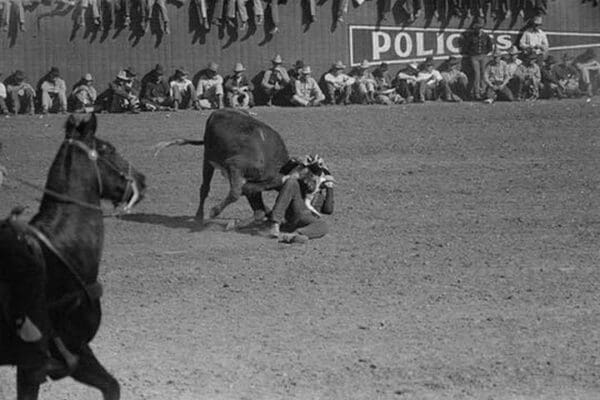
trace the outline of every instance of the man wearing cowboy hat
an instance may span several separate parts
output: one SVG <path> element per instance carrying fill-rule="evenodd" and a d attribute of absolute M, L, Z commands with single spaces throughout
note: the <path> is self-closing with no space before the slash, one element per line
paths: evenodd
<path fill-rule="evenodd" d="M 485 102 L 489 104 L 493 103 L 496 99 L 501 98 L 508 101 L 513 101 L 514 97 L 512 92 L 508 87 L 508 83 L 510 79 L 504 60 L 502 60 L 502 52 L 497 48 L 492 55 L 492 59 L 485 68 L 483 76 L 483 81 L 485 84 Z"/>
<path fill-rule="evenodd" d="M 58 67 L 52 67 L 47 75 L 46 74 L 40 87 L 41 97 L 41 105 L 42 113 L 46 114 L 49 112 L 58 110 L 60 112 L 64 114 L 67 110 L 66 85 L 64 80 L 60 78 L 60 73 Z"/>
<path fill-rule="evenodd" d="M 411 103 L 414 99 L 416 94 L 417 88 L 417 77 L 419 70 L 418 64 L 414 62 L 411 62 L 397 72 L 396 76 L 392 82 L 392 86 L 395 87 L 397 93 L 404 99 L 406 103 Z"/>
<path fill-rule="evenodd" d="M 423 103 L 427 100 L 438 100 L 441 90 L 441 84 L 443 79 L 439 71 L 434 68 L 433 57 L 429 56 L 420 66 L 417 76 L 417 89 L 415 97 L 415 102 Z"/>
<path fill-rule="evenodd" d="M 375 87 L 376 83 L 372 74 L 369 70 L 369 64 L 367 60 L 363 60 L 361 64 L 355 68 L 352 74 L 355 80 L 352 91 L 354 102 L 360 104 L 375 104 Z"/>
<path fill-rule="evenodd" d="M 192 81 L 188 77 L 188 72 L 182 67 L 176 69 L 174 76 L 170 83 L 170 88 L 173 99 L 173 109 L 187 109 L 191 107 L 195 101 L 195 90 Z"/>
<path fill-rule="evenodd" d="M 7 91 L 6 87 L 2 81 L 0 79 L 0 113 L 1 113 L 6 116 L 9 116 L 9 112 L 6 104 L 7 96 Z M 3 76 L 2 72 L 0 72 L 0 78 Z"/>
<path fill-rule="evenodd" d="M 461 69 L 461 60 L 455 56 L 450 56 L 442 65 L 440 68 L 440 73 L 443 79 L 441 83 L 443 99 L 447 101 L 458 102 L 466 99 L 468 94 L 468 77 Z"/>
<path fill-rule="evenodd" d="M 341 61 L 337 61 L 325 75 L 323 79 L 326 87 L 327 88 L 328 104 L 350 104 L 350 97 L 352 93 L 352 86 L 356 80 L 343 72 L 346 67 Z"/>
<path fill-rule="evenodd" d="M 546 34 L 540 27 L 542 24 L 542 17 L 538 15 L 533 18 L 528 25 L 527 29 L 523 33 L 519 42 L 519 46 L 522 51 L 534 54 L 537 56 L 538 63 L 542 62 L 549 49 L 549 42 Z"/>
<path fill-rule="evenodd" d="M 242 63 L 237 62 L 234 68 L 233 74 L 227 77 L 224 84 L 225 97 L 227 102 L 227 106 L 235 108 L 247 109 L 254 106 L 254 100 L 252 92 L 253 86 L 244 73 L 245 69 Z"/>
<path fill-rule="evenodd" d="M 471 81 L 471 94 L 473 98 L 477 100 L 481 98 L 485 86 L 481 79 L 489 59 L 488 55 L 493 49 L 493 42 L 490 36 L 482 30 L 483 24 L 479 19 L 475 19 L 470 29 L 464 33 L 462 40 L 462 51 L 465 55 L 470 63 L 471 69 L 473 75 Z"/>
<path fill-rule="evenodd" d="M 380 104 L 388 105 L 395 104 L 402 104 L 404 100 L 396 91 L 392 84 L 392 80 L 388 70 L 388 63 L 383 62 L 375 68 L 372 73 L 375 83 L 375 103 Z"/>
<path fill-rule="evenodd" d="M 74 87 L 70 96 L 70 102 L 74 112 L 93 112 L 96 99 L 97 99 L 97 92 L 93 85 L 93 78 L 91 74 L 87 73 L 81 79 Z"/>
<path fill-rule="evenodd" d="M 541 73 L 539 65 L 536 63 L 538 56 L 532 52 L 525 52 L 524 61 L 517 69 L 516 74 L 519 77 L 520 83 L 518 90 L 515 94 L 519 100 L 536 100 L 539 98 L 539 94 L 541 82 Z"/>
<path fill-rule="evenodd" d="M 560 79 L 558 75 L 555 67 L 557 62 L 553 55 L 549 55 L 546 59 L 544 65 L 541 69 L 541 97 L 546 98 L 550 98 L 555 97 L 561 99 L 565 97 L 563 90 L 563 88 L 560 83 Z"/>
<path fill-rule="evenodd" d="M 119 113 L 126 112 L 137 113 L 139 112 L 140 104 L 139 98 L 132 92 L 132 81 L 125 71 L 121 70 L 116 76 L 114 81 L 109 84 L 107 103 L 108 111 L 112 113 Z"/>
<path fill-rule="evenodd" d="M 299 79 L 301 75 L 301 71 L 304 67 L 305 65 L 303 61 L 304 60 L 297 60 L 293 67 L 288 70 L 288 76 L 289 76 L 291 80 Z"/>
<path fill-rule="evenodd" d="M 310 66 L 304 66 L 300 73 L 300 77 L 294 81 L 294 93 L 291 99 L 291 104 L 302 106 L 318 106 L 326 99 L 315 79 L 311 75 L 311 70 Z"/>
<path fill-rule="evenodd" d="M 170 87 L 164 78 L 164 71 L 162 65 L 157 64 L 151 72 L 148 80 L 143 88 L 141 99 L 141 101 L 145 109 L 149 111 L 161 111 L 170 110 L 173 104 Z"/>
<path fill-rule="evenodd" d="M 28 113 L 32 116 L 34 113 L 34 101 L 36 94 L 32 86 L 26 81 L 26 77 L 23 71 L 18 70 L 7 80 L 7 90 L 8 108 L 13 114 Z"/>
<path fill-rule="evenodd" d="M 572 98 L 580 97 L 582 93 L 580 89 L 580 74 L 578 69 L 573 64 L 573 57 L 565 53 L 562 57 L 562 62 L 555 64 L 553 68 L 559 79 L 559 82 L 565 96 Z"/>
<path fill-rule="evenodd" d="M 203 109 L 220 109 L 224 107 L 224 102 L 223 77 L 218 72 L 218 65 L 214 62 L 210 62 L 207 67 L 207 68 L 202 71 L 199 78 L 196 90 L 196 96 L 197 100 L 196 104 L 196 108 Z"/>
<path fill-rule="evenodd" d="M 268 106 L 272 105 L 273 101 L 278 104 L 282 104 L 281 94 L 283 93 L 283 90 L 287 88 L 291 81 L 286 69 L 282 65 L 283 61 L 280 55 L 278 54 L 271 60 L 272 66 L 264 72 L 260 87 L 265 97 L 265 100 Z"/>

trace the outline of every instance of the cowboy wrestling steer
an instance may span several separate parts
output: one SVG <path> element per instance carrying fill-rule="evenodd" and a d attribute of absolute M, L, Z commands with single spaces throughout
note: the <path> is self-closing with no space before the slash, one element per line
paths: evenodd
<path fill-rule="evenodd" d="M 232 110 L 219 110 L 212 113 L 207 121 L 203 140 L 179 139 L 159 143 L 155 146 L 157 154 L 161 149 L 173 145 L 204 145 L 203 178 L 200 190 L 200 201 L 195 219 L 203 223 L 204 215 L 204 204 L 210 189 L 210 184 L 215 168 L 219 169 L 230 183 L 229 194 L 217 205 L 210 210 L 209 218 L 215 218 L 230 204 L 238 200 L 242 195 L 246 196 L 254 212 L 254 219 L 259 220 L 265 216 L 266 210 L 262 197 L 261 191 L 278 189 L 282 184 L 281 169 L 290 159 L 287 149 L 280 135 L 273 128 L 242 111 Z"/>

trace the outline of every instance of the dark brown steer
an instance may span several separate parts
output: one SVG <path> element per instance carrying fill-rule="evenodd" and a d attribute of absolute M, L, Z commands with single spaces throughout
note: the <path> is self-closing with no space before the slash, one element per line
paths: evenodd
<path fill-rule="evenodd" d="M 246 196 L 254 212 L 254 219 L 261 220 L 264 216 L 266 211 L 261 192 L 265 190 L 278 189 L 282 183 L 280 170 L 290 159 L 287 149 L 279 133 L 266 124 L 241 111 L 227 109 L 213 112 L 207 120 L 204 136 L 204 140 L 178 139 L 160 143 L 155 146 L 157 154 L 163 148 L 173 145 L 204 145 L 203 180 L 200 189 L 200 201 L 195 220 L 203 223 L 204 215 L 204 203 L 208 195 L 215 168 L 220 169 L 230 184 L 230 191 L 222 201 L 211 209 L 209 217 L 213 218 L 217 216 L 230 204 L 238 200 L 242 194 Z"/>

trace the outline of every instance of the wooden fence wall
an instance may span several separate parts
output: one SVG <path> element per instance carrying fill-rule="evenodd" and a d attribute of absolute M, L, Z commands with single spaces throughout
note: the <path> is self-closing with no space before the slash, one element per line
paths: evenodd
<path fill-rule="evenodd" d="M 17 69 L 24 70 L 32 82 L 36 82 L 51 66 L 59 67 L 69 86 L 85 73 L 90 72 L 96 77 L 97 87 L 104 88 L 121 67 L 132 66 L 144 74 L 159 62 L 168 72 L 181 65 L 194 74 L 212 59 L 221 65 L 221 73 L 228 74 L 237 60 L 245 64 L 251 77 L 267 65 L 275 53 L 281 54 L 288 66 L 298 59 L 302 59 L 318 73 L 325 71 L 332 62 L 338 59 L 349 64 L 349 34 L 351 25 L 366 25 L 386 27 L 397 27 L 407 23 L 398 12 L 401 0 L 392 0 L 395 12 L 385 21 L 378 22 L 380 0 L 368 0 L 358 7 L 353 1 L 343 24 L 336 24 L 336 10 L 339 0 L 317 0 L 317 22 L 308 23 L 308 0 L 278 0 L 281 19 L 280 32 L 274 35 L 268 33 L 269 26 L 250 26 L 246 33 L 230 29 L 220 30 L 214 27 L 208 32 L 203 31 L 195 16 L 194 3 L 188 0 L 184 3 L 168 2 L 167 6 L 171 22 L 171 35 L 162 35 L 155 25 L 147 34 L 137 28 L 82 31 L 73 29 L 78 7 L 50 0 L 51 4 L 35 3 L 25 8 L 26 32 L 19 31 L 14 16 L 7 32 L 0 30 L 0 70 L 5 76 Z M 585 32 L 600 32 L 600 7 L 593 7 L 591 2 L 582 4 L 580 0 L 548 0 L 548 9 L 544 25 L 545 30 Z M 452 18 L 444 27 L 428 14 L 428 6 L 433 0 L 425 0 L 425 15 L 405 26 L 446 29 L 467 27 L 471 21 Z M 520 29 L 524 24 L 523 18 L 519 17 L 496 22 L 488 14 L 487 29 Z"/>

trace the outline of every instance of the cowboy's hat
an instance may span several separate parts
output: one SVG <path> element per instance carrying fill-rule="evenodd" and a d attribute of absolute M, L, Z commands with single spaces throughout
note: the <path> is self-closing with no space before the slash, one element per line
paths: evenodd
<path fill-rule="evenodd" d="M 208 65 L 208 70 L 210 70 L 214 72 L 217 72 L 218 68 L 218 64 L 214 62 L 210 62 Z"/>
<path fill-rule="evenodd" d="M 311 70 L 310 66 L 305 66 L 300 70 L 301 74 L 306 75 L 311 74 Z"/>
<path fill-rule="evenodd" d="M 362 69 L 368 69 L 370 65 L 369 64 L 369 63 L 366 59 L 362 61 L 359 67 Z"/>
<path fill-rule="evenodd" d="M 90 73 L 86 73 L 83 77 L 83 80 L 89 82 L 93 81 L 93 78 L 91 74 Z"/>
<path fill-rule="evenodd" d="M 344 69 L 347 67 L 341 62 L 343 61 L 339 60 L 337 62 L 332 65 L 332 69 Z"/>
<path fill-rule="evenodd" d="M 124 70 L 120 70 L 116 76 L 117 79 L 125 81 L 130 81 L 131 79 Z"/>
<path fill-rule="evenodd" d="M 283 61 L 281 55 L 277 54 L 271 61 L 273 62 L 271 63 L 277 64 L 281 64 Z"/>
<path fill-rule="evenodd" d="M 238 62 L 238 63 L 235 64 L 234 72 L 241 72 L 245 71 L 243 64 Z"/>

